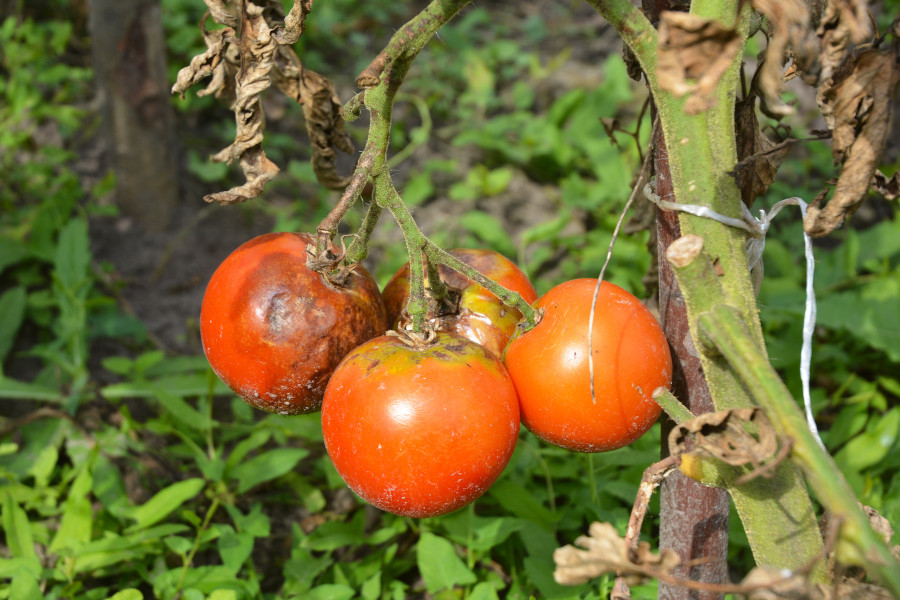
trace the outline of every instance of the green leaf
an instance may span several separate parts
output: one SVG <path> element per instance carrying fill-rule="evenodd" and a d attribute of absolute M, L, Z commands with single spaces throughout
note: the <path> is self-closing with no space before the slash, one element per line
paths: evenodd
<path fill-rule="evenodd" d="M 495 498 L 499 504 L 514 515 L 538 525 L 548 530 L 552 530 L 557 517 L 541 504 L 530 491 L 509 479 L 501 479 L 490 488 L 489 494 Z"/>
<path fill-rule="evenodd" d="M 91 256 L 90 252 L 87 222 L 81 218 L 74 218 L 67 223 L 60 234 L 54 258 L 54 270 L 62 285 L 66 288 L 71 290 L 76 288 L 87 276 Z"/>
<path fill-rule="evenodd" d="M 42 568 L 39 559 L 18 558 L 0 558 L 0 579 L 10 579 L 15 575 L 21 573 L 26 573 L 37 579 L 40 577 Z"/>
<path fill-rule="evenodd" d="M 186 502 L 196 496 L 203 488 L 205 484 L 204 480 L 200 478 L 192 478 L 172 484 L 156 494 L 144 504 L 138 507 L 130 508 L 124 511 L 125 516 L 136 521 L 127 531 L 131 532 L 149 527 L 164 519 L 179 508 Z"/>
<path fill-rule="evenodd" d="M 173 552 L 181 556 L 186 556 L 190 551 L 193 546 L 193 541 L 185 537 L 179 536 L 169 536 L 163 539 L 164 544 Z"/>
<path fill-rule="evenodd" d="M 13 576 L 11 584 L 9 588 L 9 598 L 17 600 L 42 600 L 44 597 L 39 587 L 38 580 L 29 574 L 23 572 Z"/>
<path fill-rule="evenodd" d="M 344 584 L 323 584 L 310 590 L 303 595 L 303 598 L 310 600 L 349 600 L 356 595 L 355 590 L 351 587 Z"/>
<path fill-rule="evenodd" d="M 456 586 L 462 586 L 473 583 L 477 580 L 476 576 L 463 562 L 456 553 L 453 544 L 446 539 L 427 532 L 422 534 L 417 547 L 417 564 L 429 592 L 433 593 Z"/>
<path fill-rule="evenodd" d="M 12 557 L 38 561 L 34 545 L 34 541 L 29 520 L 27 514 L 15 501 L 10 491 L 6 490 L 3 494 L 2 503 L 2 523 L 6 539 L 6 544 Z"/>
<path fill-rule="evenodd" d="M 844 472 L 851 473 L 857 473 L 870 468 L 882 461 L 888 454 L 897 441 L 900 430 L 900 407 L 895 407 L 882 416 L 871 421 L 866 432 L 850 440 L 835 456 L 835 460 Z"/>
<path fill-rule="evenodd" d="M 26 382 L 13 379 L 0 375 L 0 398 L 4 399 L 34 401 L 40 401 L 60 403 L 65 399 L 61 392 L 53 388 L 43 386 L 39 384 Z"/>
<path fill-rule="evenodd" d="M 128 588 L 130 589 L 125 589 L 118 592 L 112 596 L 108 597 L 107 600 L 143 600 L 144 596 L 139 590 L 132 588 Z"/>
<path fill-rule="evenodd" d="M 224 565 L 237 575 L 244 563 L 253 551 L 254 543 L 254 538 L 251 534 L 242 532 L 226 532 L 221 535 L 217 541 L 218 550 Z"/>
<path fill-rule="evenodd" d="M 2 364 L 9 352 L 12 348 L 17 334 L 24 320 L 27 296 L 25 288 L 20 286 L 6 291 L 0 298 L 0 372 L 2 372 Z"/>
<path fill-rule="evenodd" d="M 230 474 L 231 478 L 238 481 L 237 493 L 242 493 L 257 485 L 284 475 L 293 469 L 301 459 L 308 455 L 309 451 L 299 448 L 278 448 L 264 453 L 249 460 L 231 469 Z"/>
<path fill-rule="evenodd" d="M 62 548 L 77 549 L 90 541 L 93 521 L 93 515 L 91 507 L 90 493 L 93 484 L 92 467 L 91 462 L 89 461 L 83 464 L 71 487 L 63 508 L 63 513 L 59 528 L 50 546 L 50 551 L 57 552 Z"/>
<path fill-rule="evenodd" d="M 310 533 L 305 544 L 309 549 L 320 551 L 328 551 L 345 546 L 358 546 L 365 538 L 365 521 L 363 511 L 357 511 L 351 520 L 346 522 L 338 521 L 329 521 L 323 524 Z"/>
<path fill-rule="evenodd" d="M 491 248 L 507 256 L 516 256 L 516 251 L 514 245 L 501 222 L 491 215 L 477 210 L 466 212 L 459 220 L 459 224 L 469 231 Z"/>
<path fill-rule="evenodd" d="M 0 274 L 7 268 L 27 258 L 30 254 L 28 248 L 20 242 L 4 236 L 0 236 Z"/>
<path fill-rule="evenodd" d="M 181 397 L 168 391 L 161 387 L 151 384 L 155 397 L 175 421 L 185 428 L 203 432 L 210 430 L 213 426 L 213 422 L 208 415 L 200 412 Z"/>

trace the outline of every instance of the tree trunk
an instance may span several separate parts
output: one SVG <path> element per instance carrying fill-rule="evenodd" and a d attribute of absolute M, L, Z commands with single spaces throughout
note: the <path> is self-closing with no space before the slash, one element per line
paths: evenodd
<path fill-rule="evenodd" d="M 92 55 L 97 88 L 102 103 L 103 129 L 111 165 L 116 177 L 116 200 L 123 213 L 148 230 L 163 231 L 168 226 L 178 195 L 178 185 L 173 113 L 169 102 L 170 93 L 167 79 L 165 46 L 158 0 L 89 0 L 89 20 L 92 39 Z"/>

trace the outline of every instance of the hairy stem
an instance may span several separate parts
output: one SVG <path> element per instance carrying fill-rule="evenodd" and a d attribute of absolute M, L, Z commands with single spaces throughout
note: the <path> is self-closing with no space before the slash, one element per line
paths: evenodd
<path fill-rule="evenodd" d="M 392 109 L 396 94 L 417 55 L 442 26 L 472 0 L 434 0 L 426 8 L 407 23 L 392 37 L 384 51 L 379 56 L 358 78 L 358 83 L 367 88 L 364 94 L 355 96 L 348 104 L 346 115 L 354 119 L 359 113 L 361 104 L 365 106 L 371 117 L 366 145 L 349 184 L 338 203 L 318 226 L 317 250 L 322 254 L 337 231 L 338 225 L 360 196 L 370 178 L 377 175 L 385 168 L 387 151 L 389 145 Z"/>
<path fill-rule="evenodd" d="M 883 539 L 873 531 L 854 494 L 831 457 L 820 445 L 810 431 L 796 402 L 765 355 L 760 352 L 739 312 L 732 307 L 721 305 L 700 315 L 699 321 L 704 338 L 714 345 L 737 373 L 757 401 L 769 414 L 779 434 L 793 440 L 792 457 L 802 468 L 807 480 L 820 500 L 831 513 L 841 520 L 840 539 L 837 551 L 839 561 L 865 567 L 868 573 L 890 590 L 895 597 L 900 597 L 900 566 Z"/>
<path fill-rule="evenodd" d="M 378 203 L 373 200 L 370 204 L 358 231 L 347 251 L 346 257 L 346 261 L 351 264 L 360 262 L 366 258 L 368 249 L 367 244 L 382 212 L 382 208 Z"/>

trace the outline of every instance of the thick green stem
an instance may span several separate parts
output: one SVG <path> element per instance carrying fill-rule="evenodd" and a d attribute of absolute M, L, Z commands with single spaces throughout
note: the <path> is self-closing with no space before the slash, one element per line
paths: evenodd
<path fill-rule="evenodd" d="M 725 358 L 770 417 L 779 434 L 793 441 L 792 457 L 802 468 L 807 480 L 819 499 L 829 512 L 840 520 L 840 535 L 837 556 L 839 561 L 864 567 L 870 575 L 891 591 L 895 597 L 900 597 L 900 566 L 883 539 L 873 531 L 854 494 L 831 457 L 820 445 L 810 431 L 798 406 L 767 358 L 756 345 L 740 313 L 732 307 L 722 305 L 700 314 L 699 322 L 703 335 Z"/>

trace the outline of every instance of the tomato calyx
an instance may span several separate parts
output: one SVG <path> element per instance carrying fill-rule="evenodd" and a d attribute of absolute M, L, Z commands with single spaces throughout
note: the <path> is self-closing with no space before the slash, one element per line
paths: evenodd
<path fill-rule="evenodd" d="M 336 252 L 334 248 L 327 248 L 320 253 L 314 244 L 308 244 L 306 248 L 307 258 L 307 268 L 320 274 L 328 284 L 340 288 L 346 287 L 349 279 L 356 269 L 359 263 L 350 263 L 345 261 L 347 250 L 345 241 L 346 235 L 341 237 L 341 249 Z M 356 237 L 356 234 L 349 234 L 350 237 Z"/>
<path fill-rule="evenodd" d="M 404 323 L 398 324 L 396 329 L 387 331 L 385 335 L 396 337 L 403 343 L 408 346 L 415 349 L 421 349 L 427 347 L 433 343 L 436 337 L 437 332 L 434 326 L 430 321 L 426 321 L 423 326 L 421 331 L 414 331 L 410 321 L 408 321 Z"/>

